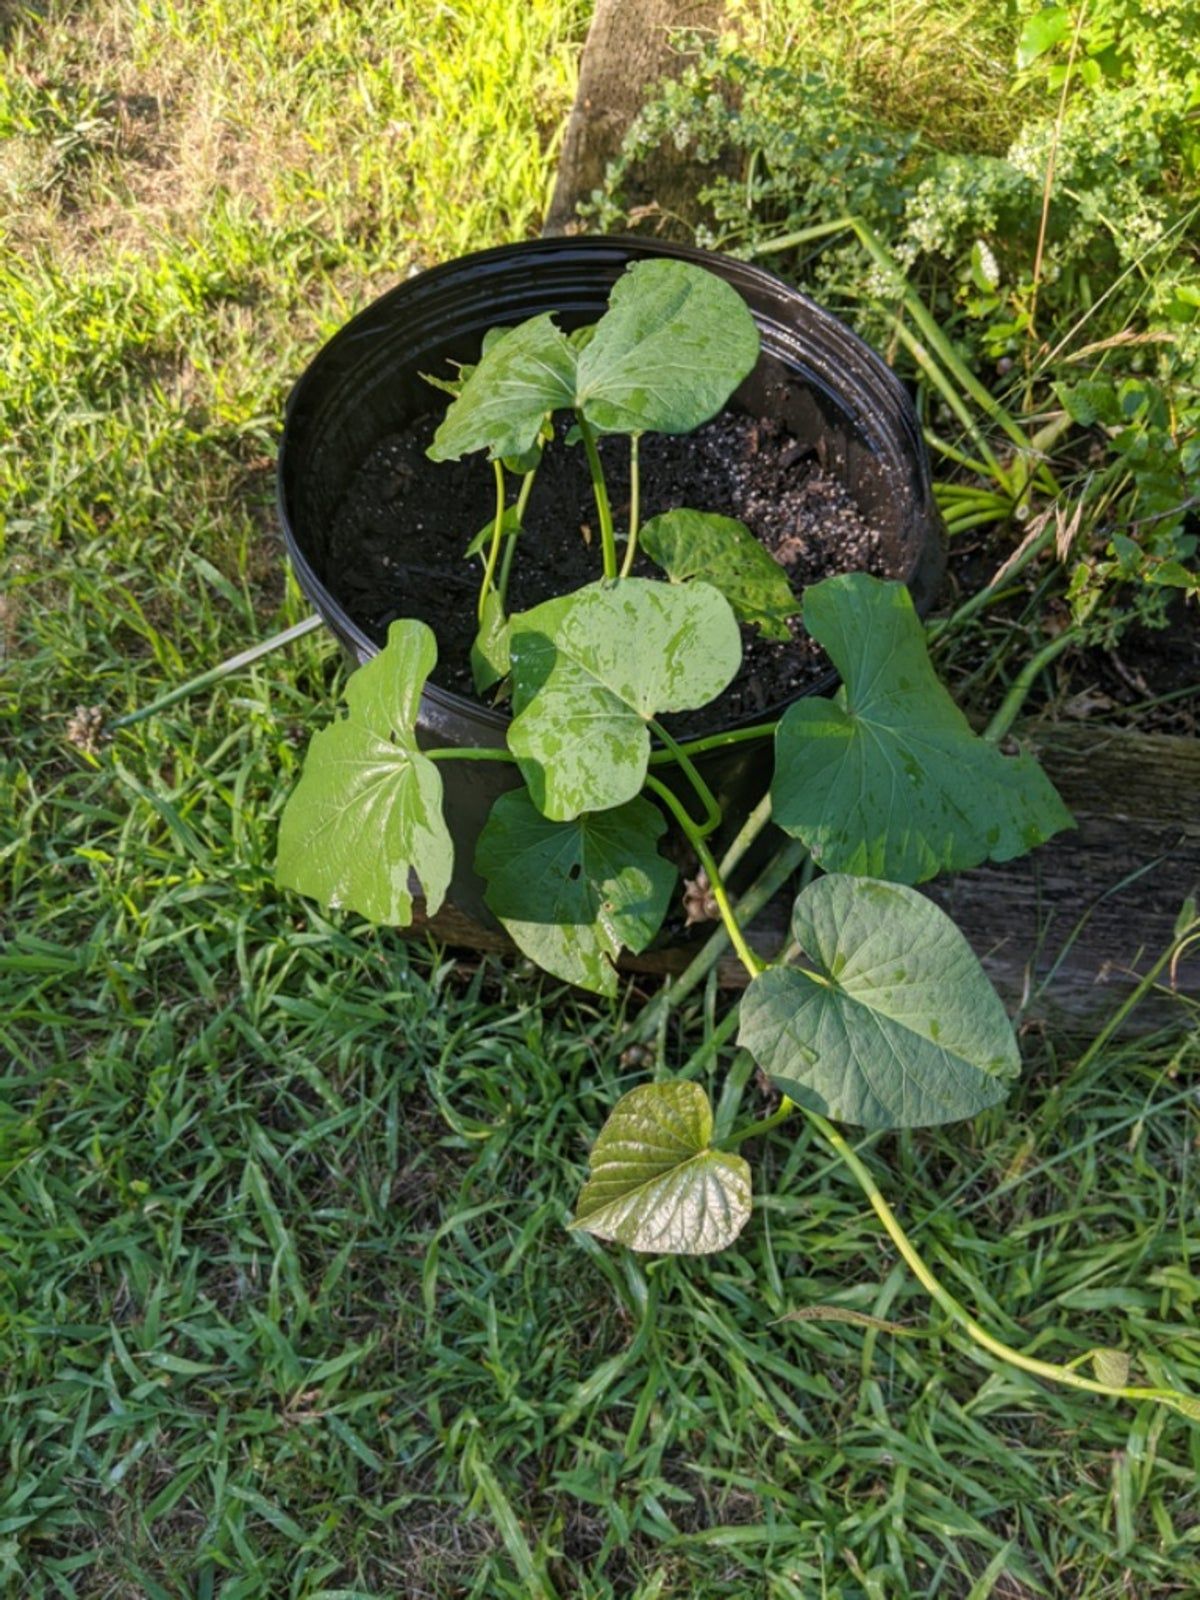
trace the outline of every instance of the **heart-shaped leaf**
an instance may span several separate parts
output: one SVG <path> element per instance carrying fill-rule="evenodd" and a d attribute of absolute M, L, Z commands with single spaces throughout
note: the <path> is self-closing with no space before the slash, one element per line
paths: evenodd
<path fill-rule="evenodd" d="M 649 260 L 633 264 L 614 286 L 608 308 L 579 357 L 575 404 L 599 431 L 687 433 L 716 414 L 757 361 L 760 337 L 748 308 L 736 290 L 708 270 L 681 261 Z"/>
<path fill-rule="evenodd" d="M 579 1197 L 573 1225 L 641 1252 L 668 1254 L 704 1254 L 724 1249 L 739 1235 L 751 1212 L 751 1183 L 749 1165 L 740 1156 L 710 1148 L 714 1120 L 708 1099 L 701 1086 L 687 1080 L 642 1085 L 621 1098 L 602 1130 L 590 1155 L 590 1176 Z"/>
<path fill-rule="evenodd" d="M 1020 1065 L 1019 1050 L 1003 1006 L 959 929 L 936 905 L 908 886 L 834 875 L 817 879 L 798 896 L 793 909 L 792 934 L 813 968 L 774 967 L 754 978 L 742 1000 L 739 1039 L 780 1090 L 802 1106 L 871 1130 L 930 1125 L 967 1118 L 1002 1100 Z"/>
<path fill-rule="evenodd" d="M 429 911 L 435 912 L 444 898 L 453 867 L 453 845 L 442 815 L 442 784 L 437 768 L 416 747 L 415 725 L 422 688 L 436 661 L 436 642 L 430 628 L 411 618 L 392 623 L 386 648 L 350 677 L 344 694 L 350 713 L 313 736 L 300 780 L 282 813 L 278 845 L 276 883 L 316 898 L 331 908 L 352 909 L 375 923 L 406 925 L 412 921 L 410 870 L 419 877 Z"/>
<path fill-rule="evenodd" d="M 845 684 L 834 699 L 811 697 L 793 703 L 778 727 L 771 813 L 780 827 L 802 840 L 825 869 L 918 883 L 945 869 L 965 869 L 989 858 L 1000 862 L 1026 852 L 1073 822 L 1042 769 L 1029 756 L 1007 757 L 975 734 L 931 669 L 922 626 L 905 587 L 856 572 L 827 579 L 805 591 L 804 618 L 808 631 L 829 653 Z"/>
<path fill-rule="evenodd" d="M 464 454 L 486 448 L 492 457 L 519 457 L 535 448 L 546 413 L 573 403 L 575 389 L 576 351 L 546 313 L 527 320 L 491 343 L 451 404 L 426 454 L 435 461 L 460 458 Z"/>
<path fill-rule="evenodd" d="M 623 946 L 638 953 L 650 943 L 666 914 L 676 877 L 675 869 L 658 854 L 656 844 L 666 827 L 657 807 L 640 798 L 608 811 L 584 814 L 572 822 L 551 822 L 539 812 L 525 789 L 500 795 L 479 838 L 474 865 L 487 882 L 487 902 L 521 950 L 545 970 L 566 981 L 605 995 L 616 994 L 617 978 L 614 962 Z"/>
<path fill-rule="evenodd" d="M 644 783 L 651 744 L 647 721 L 661 713 L 701 707 L 722 691 L 734 676 L 742 658 L 738 625 L 726 600 L 708 584 L 674 585 L 631 577 L 611 584 L 593 584 L 512 618 L 510 645 L 516 715 L 507 738 L 538 809 L 553 820 L 568 821 L 583 812 L 609 809 L 634 798 Z"/>
<path fill-rule="evenodd" d="M 784 571 L 742 522 L 721 515 L 677 508 L 645 522 L 639 538 L 644 552 L 677 583 L 700 578 L 723 593 L 741 622 L 757 626 L 766 637 L 784 640 L 791 638 L 785 619 L 801 610 Z"/>

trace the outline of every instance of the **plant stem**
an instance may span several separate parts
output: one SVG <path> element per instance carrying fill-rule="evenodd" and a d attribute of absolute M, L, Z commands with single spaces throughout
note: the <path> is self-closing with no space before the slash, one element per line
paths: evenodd
<path fill-rule="evenodd" d="M 486 598 L 492 588 L 503 532 L 503 523 L 505 507 L 505 492 L 504 469 L 501 461 L 497 458 L 493 463 L 496 488 L 496 507 L 494 527 L 477 604 L 478 623 L 483 624 Z"/>
<path fill-rule="evenodd" d="M 768 1132 L 789 1118 L 797 1108 L 794 1102 L 785 1094 L 777 1111 L 772 1115 L 739 1129 L 735 1129 L 722 1143 L 722 1149 L 730 1149 L 752 1138 Z"/>
<path fill-rule="evenodd" d="M 743 742 L 773 737 L 777 727 L 777 722 L 769 722 L 693 740 L 679 742 L 674 748 L 689 756 Z M 665 764 L 677 760 L 671 748 L 651 752 L 650 761 L 652 765 Z"/>
<path fill-rule="evenodd" d="M 1081 636 L 1077 630 L 1068 628 L 1032 656 L 1010 687 L 1002 703 L 983 734 L 984 740 L 997 744 L 1007 733 L 1014 722 L 1040 673 L 1060 654 L 1073 645 L 1078 643 Z"/>
<path fill-rule="evenodd" d="M 618 571 L 612 515 L 605 481 L 594 434 L 582 411 L 577 411 L 576 416 L 591 475 L 600 528 L 604 577 L 611 580 L 617 578 Z"/>
<path fill-rule="evenodd" d="M 695 767 L 685 749 L 675 741 L 656 719 L 650 719 L 650 726 L 665 747 L 665 753 L 675 761 L 688 779 L 705 809 L 705 820 L 698 830 L 702 837 L 706 837 L 720 825 L 722 815 L 720 806 L 708 785 Z"/>
<path fill-rule="evenodd" d="M 516 531 L 509 538 L 504 551 L 498 586 L 502 604 L 506 604 L 509 578 L 519 535 L 522 529 L 524 515 L 537 470 L 536 466 L 524 475 L 515 508 L 515 515 L 518 526 Z"/>
<path fill-rule="evenodd" d="M 716 928 L 681 974 L 669 987 L 665 987 L 645 1006 L 623 1038 L 623 1043 L 643 1042 L 653 1037 L 668 1014 L 684 1001 L 707 977 L 731 942 L 723 923 Z M 805 848 L 797 840 L 788 840 L 766 865 L 762 872 L 736 905 L 734 915 L 739 925 L 748 926 L 791 876 L 806 856 Z M 727 864 L 733 847 L 719 867 L 723 875 L 733 868 Z M 740 834 L 734 845 L 742 839 Z"/>
<path fill-rule="evenodd" d="M 275 651 L 322 627 L 323 618 L 315 613 L 268 639 L 254 645 L 160 696 L 149 704 L 116 718 L 110 725 L 113 731 L 131 726 L 204 689 L 208 688 Z"/>
<path fill-rule="evenodd" d="M 720 873 L 725 880 L 735 870 L 750 847 L 761 834 L 771 817 L 771 795 L 769 790 L 747 816 L 742 826 L 727 848 L 719 864 Z"/>
<path fill-rule="evenodd" d="M 620 573 L 621 578 L 629 576 L 636 556 L 639 525 L 639 500 L 640 496 L 639 451 L 640 434 L 635 433 L 630 436 L 630 495 L 629 528 L 627 546 Z"/>
<path fill-rule="evenodd" d="M 1162 1400 L 1178 1406 L 1192 1416 L 1191 1406 L 1200 1407 L 1200 1402 L 1167 1388 L 1113 1386 L 1081 1376 L 1063 1365 L 1042 1361 L 1006 1345 L 983 1328 L 942 1284 L 912 1244 L 876 1184 L 868 1168 L 838 1131 L 819 1113 L 800 1106 L 801 1111 L 827 1144 L 844 1160 L 900 1254 L 927 1293 L 975 1343 L 1008 1364 L 1042 1378 L 1087 1391 L 1121 1398 Z"/>
<path fill-rule="evenodd" d="M 671 812 L 696 851 L 731 942 L 748 975 L 753 979 L 764 969 L 764 965 L 750 948 L 745 939 L 731 906 L 716 862 L 706 844 L 704 835 L 691 818 L 682 804 L 667 786 L 651 774 L 646 778 L 646 787 L 656 793 Z"/>
<path fill-rule="evenodd" d="M 426 758 L 433 761 L 446 760 L 465 760 L 515 763 L 516 757 L 506 749 L 495 747 L 439 747 L 419 752 Z"/>

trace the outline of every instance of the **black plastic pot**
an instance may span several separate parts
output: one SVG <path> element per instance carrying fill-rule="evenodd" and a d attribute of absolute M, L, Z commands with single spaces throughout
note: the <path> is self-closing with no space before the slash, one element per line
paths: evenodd
<path fill-rule="evenodd" d="M 929 608 L 945 560 L 925 449 L 909 395 L 882 360 L 841 322 L 769 272 L 750 264 L 684 246 L 627 237 L 545 239 L 479 252 L 429 270 L 382 297 L 337 333 L 313 360 L 289 398 L 278 468 L 279 505 L 287 547 L 301 586 L 353 659 L 362 664 L 379 646 L 350 618 L 331 591 L 331 574 L 355 560 L 355 551 L 333 547 L 335 514 L 349 483 L 378 442 L 441 402 L 420 373 L 447 371 L 447 362 L 475 360 L 485 330 L 552 310 L 567 329 L 599 318 L 614 282 L 633 260 L 665 256 L 703 264 L 740 290 L 758 324 L 763 348 L 757 367 L 734 395 L 733 406 L 754 415 L 779 417 L 795 439 L 812 444 L 883 538 L 888 570 L 908 583 L 919 611 Z M 456 845 L 456 868 L 449 899 L 459 909 L 489 922 L 481 882 L 471 869 L 475 841 L 497 795 L 518 781 L 514 770 L 500 763 L 443 762 L 446 817 Z M 431 685 L 422 700 L 419 734 L 429 745 L 503 746 L 508 719 L 503 713 Z M 704 757 L 704 774 L 733 820 L 760 796 L 769 772 L 761 745 L 743 744 Z M 805 692 L 828 692 L 832 677 Z M 713 722 L 714 734 L 736 725 Z"/>

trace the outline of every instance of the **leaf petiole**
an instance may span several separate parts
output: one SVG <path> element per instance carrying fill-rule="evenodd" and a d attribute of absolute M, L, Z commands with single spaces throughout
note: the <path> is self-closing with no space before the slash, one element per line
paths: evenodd
<path fill-rule="evenodd" d="M 635 432 L 630 437 L 630 493 L 629 530 L 626 550 L 620 573 L 621 578 L 630 576 L 636 556 L 639 525 L 639 501 L 640 495 L 639 450 L 640 434 Z"/>
<path fill-rule="evenodd" d="M 1166 1387 L 1119 1386 L 1081 1376 L 1068 1366 L 1039 1360 L 1007 1345 L 984 1329 L 942 1284 L 908 1238 L 863 1161 L 837 1130 L 820 1114 L 801 1105 L 800 1110 L 827 1144 L 844 1160 L 908 1267 L 933 1300 L 963 1329 L 975 1344 L 1010 1365 L 1044 1379 L 1094 1393 L 1135 1400 L 1145 1399 L 1163 1402 L 1190 1416 L 1196 1415 L 1200 1400 Z"/>
<path fill-rule="evenodd" d="M 694 765 L 686 749 L 673 739 L 657 719 L 650 719 L 650 726 L 665 748 L 665 752 L 682 770 L 705 809 L 705 821 L 699 827 L 700 836 L 706 837 L 718 827 L 722 820 L 721 808 L 708 785 Z"/>
<path fill-rule="evenodd" d="M 777 1111 L 771 1115 L 734 1131 L 722 1141 L 722 1148 L 733 1148 L 750 1139 L 771 1131 L 793 1115 L 798 1106 L 785 1094 Z"/>
<path fill-rule="evenodd" d="M 651 773 L 646 777 L 646 787 L 657 795 L 668 808 L 695 849 L 732 945 L 748 974 L 752 979 L 764 970 L 765 965 L 749 946 L 735 917 L 716 862 L 705 841 L 704 835 L 673 792 Z"/>
<path fill-rule="evenodd" d="M 691 756 L 738 743 L 767 739 L 773 737 L 778 725 L 777 721 L 773 721 L 678 743 L 674 748 L 686 755 Z M 652 765 L 668 764 L 678 760 L 672 748 L 651 752 L 650 761 Z"/>
<path fill-rule="evenodd" d="M 507 603 L 508 584 L 518 539 L 523 527 L 523 520 L 537 470 L 536 466 L 524 474 L 515 508 L 515 514 L 518 526 L 516 533 L 511 535 L 505 548 L 501 566 L 498 587 L 502 605 Z"/>
<path fill-rule="evenodd" d="M 599 456 L 594 433 L 581 408 L 575 412 L 590 471 L 600 527 L 604 578 L 611 580 L 618 578 L 618 571 L 612 515 L 602 466 Z"/>
<path fill-rule="evenodd" d="M 477 604 L 477 619 L 481 626 L 484 622 L 486 597 L 492 588 L 502 538 L 505 506 L 505 488 L 503 464 L 500 459 L 495 459 L 493 463 L 496 488 L 496 509 L 494 527 Z"/>

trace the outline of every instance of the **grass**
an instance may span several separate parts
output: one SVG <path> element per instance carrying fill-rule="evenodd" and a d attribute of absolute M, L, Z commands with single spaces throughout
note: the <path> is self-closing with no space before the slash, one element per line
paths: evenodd
<path fill-rule="evenodd" d="M 565 1229 L 595 1129 L 645 1067 L 623 1064 L 616 1042 L 625 1004 L 587 1003 L 493 963 L 454 959 L 278 895 L 271 884 L 274 831 L 316 705 L 328 706 L 343 668 L 317 636 L 89 751 L 65 738 L 77 703 L 120 714 L 305 610 L 283 573 L 269 476 L 286 388 L 325 335 L 413 265 L 529 231 L 541 208 L 585 15 L 572 4 L 319 7 L 100 3 L 10 14 L 0 121 L 7 228 L 0 287 L 10 339 L 0 377 L 0 501 L 6 509 L 0 836 L 5 932 L 0 954 L 0 1435 L 0 1591 L 18 1596 L 249 1597 L 638 1597 L 1111 1597 L 1200 1593 L 1200 1433 L 1182 1417 L 1050 1391 L 972 1355 L 901 1271 L 855 1186 L 805 1135 L 759 1145 L 756 1214 L 738 1250 L 704 1263 L 641 1262 Z M 1200 1390 L 1194 1260 L 1197 1035 L 1111 1046 L 1073 1073 L 1077 1053 L 1030 1035 L 1026 1078 L 1007 1108 L 964 1129 L 876 1142 L 868 1157 L 901 1216 L 959 1294 L 1003 1335 L 1069 1360 L 1098 1344 L 1128 1349 L 1139 1372 Z M 811 1303 L 848 1307 L 907 1323 L 908 1336 L 778 1318 Z M 743 1062 L 726 1054 L 712 1071 L 723 1117 L 762 1110 Z M 676 1057 L 712 1027 L 707 995 L 669 1037 Z"/>
<path fill-rule="evenodd" d="M 953 149 L 967 139 L 973 147 L 999 154 L 1007 146 L 1028 110 L 1029 96 L 1013 92 L 1010 67 L 1019 27 L 1016 7 L 991 0 L 896 0 L 884 7 L 872 0 L 734 0 L 730 10 L 748 47 L 760 58 L 826 71 L 860 103 L 865 113 L 883 126 L 920 132 L 932 145 Z"/>

